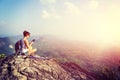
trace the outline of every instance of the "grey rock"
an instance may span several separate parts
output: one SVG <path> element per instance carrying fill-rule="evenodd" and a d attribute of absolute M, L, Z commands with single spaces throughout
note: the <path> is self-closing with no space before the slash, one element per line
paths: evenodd
<path fill-rule="evenodd" d="M 19 55 L 11 55 L 9 56 L 4 59 L 0 60 L 1 64 L 0 62 L 0 80 L 95 80 L 92 76 L 86 73 L 79 68 L 81 67 L 78 67 L 78 65 L 71 63 L 65 63 L 59 62 L 53 59 L 42 59 L 38 57 L 24 57 L 21 55 L 17 56 Z"/>

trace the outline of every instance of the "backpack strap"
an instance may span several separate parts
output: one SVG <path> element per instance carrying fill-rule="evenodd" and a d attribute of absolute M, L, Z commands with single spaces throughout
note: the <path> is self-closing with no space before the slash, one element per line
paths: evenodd
<path fill-rule="evenodd" d="M 21 38 L 20 43 L 20 47 L 19 45 L 20 49 L 21 51 L 23 47 L 23 42 Z"/>

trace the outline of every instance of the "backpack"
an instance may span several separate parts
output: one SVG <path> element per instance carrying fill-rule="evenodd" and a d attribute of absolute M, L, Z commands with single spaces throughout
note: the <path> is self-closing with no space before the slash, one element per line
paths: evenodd
<path fill-rule="evenodd" d="M 22 44 L 21 40 L 18 40 L 15 44 L 15 51 L 16 53 L 20 53 L 21 47 L 22 49 Z"/>

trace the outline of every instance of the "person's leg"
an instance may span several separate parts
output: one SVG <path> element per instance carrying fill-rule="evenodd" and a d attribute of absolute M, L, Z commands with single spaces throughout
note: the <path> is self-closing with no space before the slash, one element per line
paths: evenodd
<path fill-rule="evenodd" d="M 37 50 L 38 49 L 31 49 L 28 51 L 28 55 L 34 55 Z"/>
<path fill-rule="evenodd" d="M 32 52 L 31 52 L 33 48 L 32 49 L 32 45 L 28 51 L 28 55 L 31 55 Z"/>

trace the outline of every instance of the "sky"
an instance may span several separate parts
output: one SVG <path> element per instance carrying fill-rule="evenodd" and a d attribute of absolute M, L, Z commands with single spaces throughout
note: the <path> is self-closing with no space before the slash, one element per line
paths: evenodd
<path fill-rule="evenodd" d="M 0 36 L 7 36 L 23 34 L 21 33 L 25 30 L 31 31 L 29 32 L 34 35 L 54 35 L 68 39 L 75 40 L 92 42 L 113 43 L 120 43 L 120 0 L 0 0 Z"/>

